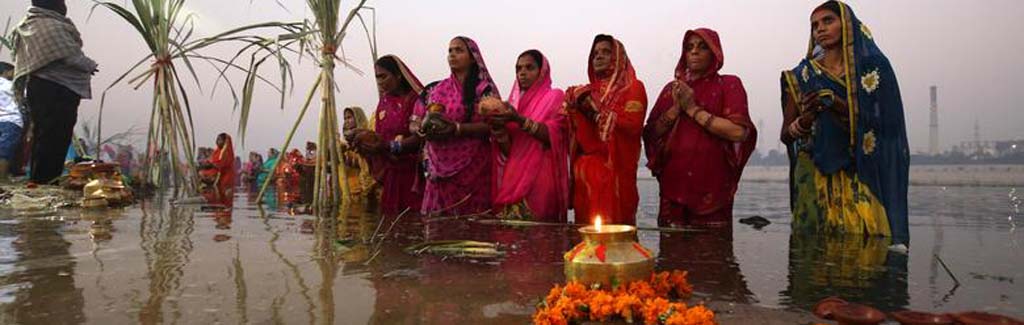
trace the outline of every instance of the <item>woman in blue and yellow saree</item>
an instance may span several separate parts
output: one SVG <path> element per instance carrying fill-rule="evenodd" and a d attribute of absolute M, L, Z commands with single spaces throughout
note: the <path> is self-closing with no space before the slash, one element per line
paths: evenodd
<path fill-rule="evenodd" d="M 784 119 L 781 138 L 786 145 L 790 161 L 791 204 L 794 231 L 854 234 L 891 237 L 893 244 L 909 244 L 907 196 L 909 167 L 909 154 L 903 106 L 895 74 L 889 61 L 878 47 L 868 27 L 858 20 L 848 5 L 838 1 L 828 1 L 815 9 L 811 17 L 812 37 L 807 55 L 796 68 L 782 73 L 782 100 Z"/>

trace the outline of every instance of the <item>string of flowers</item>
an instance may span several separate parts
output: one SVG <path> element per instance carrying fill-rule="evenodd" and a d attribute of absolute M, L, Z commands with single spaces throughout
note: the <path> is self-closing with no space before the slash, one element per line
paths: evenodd
<path fill-rule="evenodd" d="M 623 320 L 628 323 L 679 325 L 716 325 L 715 316 L 711 310 L 702 305 L 691 307 L 681 302 L 673 302 L 669 299 L 684 299 L 689 298 L 693 290 L 686 278 L 687 272 L 676 271 L 653 274 L 649 280 L 633 282 L 610 290 L 599 288 L 588 288 L 577 282 L 571 282 L 563 286 L 556 285 L 539 305 L 533 317 L 534 324 L 543 325 L 564 325 L 587 321 L 606 322 L 612 320 Z"/>

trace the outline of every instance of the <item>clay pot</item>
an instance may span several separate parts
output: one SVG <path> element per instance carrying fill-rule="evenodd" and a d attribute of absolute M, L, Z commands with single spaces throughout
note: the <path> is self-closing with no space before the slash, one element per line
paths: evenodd
<path fill-rule="evenodd" d="M 80 163 L 72 165 L 69 174 L 70 178 L 83 178 L 87 177 L 91 174 L 92 164 L 90 163 Z"/>
<path fill-rule="evenodd" d="M 879 310 L 869 306 L 852 303 L 838 306 L 832 311 L 832 317 L 841 325 L 875 325 L 880 323 L 885 320 L 885 315 Z"/>
<path fill-rule="evenodd" d="M 1005 316 L 983 312 L 975 311 L 971 311 L 952 315 L 960 323 L 967 325 L 1024 325 L 1024 322 Z"/>
<path fill-rule="evenodd" d="M 834 297 L 828 297 L 823 299 L 816 304 L 813 309 L 813 314 L 818 317 L 822 319 L 833 319 L 832 314 L 836 307 L 848 304 L 848 302 L 840 298 L 832 296 Z"/>
<path fill-rule="evenodd" d="M 213 239 L 216 242 L 223 242 L 231 239 L 231 236 L 224 234 L 218 234 L 214 236 Z"/>
<path fill-rule="evenodd" d="M 954 321 L 951 316 L 943 314 L 937 314 L 914 311 L 902 311 L 891 313 L 890 316 L 902 325 L 953 325 Z"/>

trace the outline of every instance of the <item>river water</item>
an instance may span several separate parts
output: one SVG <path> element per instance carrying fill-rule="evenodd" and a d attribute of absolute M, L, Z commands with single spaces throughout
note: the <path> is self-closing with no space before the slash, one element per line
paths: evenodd
<path fill-rule="evenodd" d="M 120 324 L 127 323 L 206 324 L 229 323 L 288 324 L 528 324 L 536 302 L 556 283 L 563 282 L 561 255 L 580 239 L 572 226 L 513 227 L 456 220 L 424 223 L 413 218 L 380 224 L 377 217 L 360 212 L 338 224 L 280 210 L 264 211 L 251 204 L 248 195 L 241 192 L 231 213 L 201 211 L 198 207 L 172 207 L 160 196 L 125 209 L 97 211 L 62 210 L 26 215 L 0 210 L 0 324 Z M 729 232 L 664 233 L 640 231 L 640 242 L 658 253 L 657 269 L 688 269 L 698 300 L 803 314 L 822 297 L 836 295 L 887 310 L 913 309 L 931 311 L 982 310 L 1024 317 L 1024 236 L 1018 227 L 1022 193 L 1011 187 L 911 187 L 911 248 L 908 255 L 888 251 L 885 239 L 854 237 L 826 237 L 791 233 L 788 214 L 788 188 L 783 182 L 742 183 L 735 209 L 736 218 L 760 215 L 773 222 L 759 231 L 737 222 Z M 402 248 L 426 239 L 472 239 L 498 242 L 507 255 L 493 261 L 409 255 Z M 641 180 L 641 226 L 655 226 L 657 185 L 651 180 Z M 347 240 L 350 235 L 373 235 L 384 238 L 367 242 Z"/>

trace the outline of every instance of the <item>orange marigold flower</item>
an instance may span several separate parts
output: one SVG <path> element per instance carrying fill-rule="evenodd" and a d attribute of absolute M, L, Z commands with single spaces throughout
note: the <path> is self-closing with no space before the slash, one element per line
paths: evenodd
<path fill-rule="evenodd" d="M 677 311 L 677 312 L 672 313 L 667 319 L 666 318 L 665 325 L 689 325 L 686 321 L 686 317 L 685 313 L 681 313 Z"/>
<path fill-rule="evenodd" d="M 669 280 L 675 292 L 680 298 L 684 298 L 688 297 L 692 294 L 693 290 L 692 285 L 688 283 L 687 276 L 688 272 L 684 271 L 680 271 L 676 270 L 671 273 Z"/>
<path fill-rule="evenodd" d="M 630 293 L 642 299 L 652 299 L 656 297 L 656 293 L 650 284 L 646 282 L 635 282 L 630 288 Z"/>
<path fill-rule="evenodd" d="M 669 309 L 665 318 L 665 324 L 680 325 L 689 325 L 687 318 L 686 319 L 687 305 L 684 303 L 670 303 Z"/>
<path fill-rule="evenodd" d="M 571 298 L 576 299 L 582 300 L 589 296 L 587 288 L 581 284 L 577 282 L 570 282 L 564 287 L 563 291 L 563 295 Z"/>
<path fill-rule="evenodd" d="M 615 312 L 623 318 L 629 323 L 633 323 L 634 316 L 639 314 L 642 303 L 640 299 L 632 295 L 623 293 L 615 296 Z"/>
<path fill-rule="evenodd" d="M 656 295 L 660 297 L 667 296 L 673 289 L 673 285 L 670 283 L 669 278 L 670 274 L 667 272 L 663 272 L 652 275 L 651 281 L 651 285 Z"/>
<path fill-rule="evenodd" d="M 590 319 L 596 321 L 604 321 L 615 314 L 615 304 L 614 297 L 610 294 L 604 291 L 598 290 L 593 290 L 586 304 L 589 308 L 590 314 Z"/>
<path fill-rule="evenodd" d="M 693 308 L 687 309 L 685 312 L 685 325 L 717 325 L 714 313 L 702 305 L 700 305 Z"/>
<path fill-rule="evenodd" d="M 660 323 L 659 319 L 662 314 L 668 311 L 670 303 L 667 299 L 661 298 L 656 298 L 652 299 L 644 300 L 644 304 L 641 308 L 641 311 L 645 324 L 658 324 Z"/>
<path fill-rule="evenodd" d="M 555 310 L 542 309 L 535 314 L 533 318 L 533 323 L 536 325 L 568 325 L 568 320 L 560 313 Z"/>
<path fill-rule="evenodd" d="M 573 320 L 582 319 L 587 315 L 581 310 L 584 303 L 581 301 L 567 297 L 563 297 L 557 301 L 554 306 L 569 320 Z"/>
<path fill-rule="evenodd" d="M 544 299 L 546 306 L 553 306 L 555 302 L 558 298 L 562 296 L 563 288 L 557 284 L 549 291 L 548 295 Z"/>
<path fill-rule="evenodd" d="M 535 324 L 560 325 L 587 320 L 604 322 L 610 319 L 620 317 L 630 323 L 641 320 L 646 324 L 701 325 L 716 325 L 714 312 L 701 305 L 689 309 L 685 303 L 669 301 L 670 296 L 685 298 L 692 294 L 693 289 L 687 278 L 687 271 L 677 271 L 653 273 L 648 281 L 638 281 L 619 286 L 612 290 L 600 289 L 589 289 L 579 282 L 571 282 L 563 286 L 555 285 L 544 299 L 544 303 L 538 305 L 538 309 L 533 318 Z"/>

